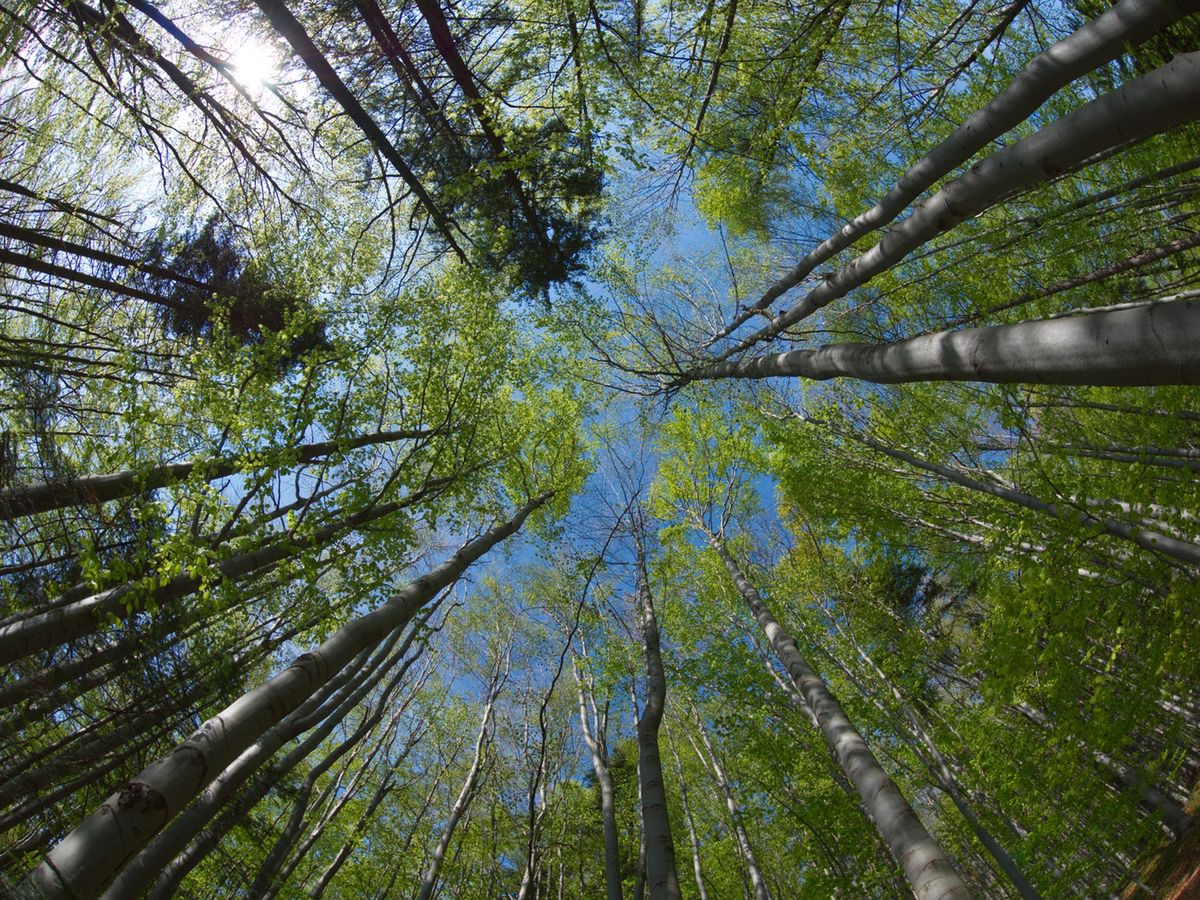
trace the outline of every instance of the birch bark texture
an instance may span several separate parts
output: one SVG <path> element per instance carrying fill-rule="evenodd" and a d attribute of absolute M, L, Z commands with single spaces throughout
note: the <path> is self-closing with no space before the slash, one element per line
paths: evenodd
<path fill-rule="evenodd" d="M 317 649 L 300 655 L 282 673 L 247 693 L 201 727 L 168 755 L 154 762 L 121 788 L 54 847 L 23 884 L 33 896 L 62 899 L 97 896 L 119 872 L 122 866 L 234 759 L 333 677 L 359 653 L 377 643 L 407 621 L 486 552 L 518 530 L 530 514 L 552 496 L 544 493 L 520 508 L 512 518 L 464 545 L 442 564 L 408 585 L 382 606 L 340 628 Z"/>
<path fill-rule="evenodd" d="M 858 792 L 864 807 L 892 856 L 902 868 L 916 900 L 967 900 L 972 894 L 945 852 L 928 832 L 906 799 L 875 757 L 832 693 L 800 653 L 794 639 L 783 630 L 751 583 L 747 580 L 720 537 L 708 531 L 709 542 L 720 557 L 740 593 L 793 682 L 817 717 L 821 731 L 835 757 Z"/>

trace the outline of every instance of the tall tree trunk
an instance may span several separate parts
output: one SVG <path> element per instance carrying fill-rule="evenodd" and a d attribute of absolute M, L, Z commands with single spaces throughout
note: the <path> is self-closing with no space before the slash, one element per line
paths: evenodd
<path fill-rule="evenodd" d="M 909 727 L 900 729 L 916 752 L 922 744 L 925 751 L 917 754 L 943 791 L 947 794 L 987 852 L 1010 880 L 1024 900 L 1040 900 L 1040 895 L 1017 862 L 981 820 L 967 801 L 964 791 L 954 770 L 947 761 L 917 712 L 907 701 L 893 682 L 846 628 L 840 622 L 834 621 L 835 628 L 847 639 L 874 674 L 879 683 L 889 692 Z"/>
<path fill-rule="evenodd" d="M 1080 509 L 1048 502 L 1010 487 L 974 479 L 943 465 L 928 462 L 904 451 L 896 449 L 866 435 L 850 434 L 851 438 L 890 457 L 937 475 L 953 483 L 977 492 L 991 495 L 1031 510 L 1043 513 L 1061 521 L 1096 528 L 1107 534 L 1129 541 L 1142 548 L 1180 560 L 1193 566 L 1200 565 L 1200 545 L 1105 517 L 1097 516 Z"/>
<path fill-rule="evenodd" d="M 693 817 L 689 805 L 686 781 L 683 771 L 681 760 L 674 744 L 668 723 L 663 722 L 667 733 L 667 742 L 673 756 L 679 781 L 680 798 L 692 852 L 693 870 L 699 900 L 709 900 L 702 874 L 701 849 Z"/>
<path fill-rule="evenodd" d="M 548 250 L 544 228 L 528 194 L 514 169 L 510 155 L 484 103 L 473 73 L 461 55 L 441 9 L 440 0 L 416 0 L 416 4 L 427 25 L 435 46 L 460 91 L 466 97 L 497 162 L 501 166 L 503 179 L 516 200 L 532 232 L 544 250 Z"/>
<path fill-rule="evenodd" d="M 708 763 L 723 797 L 730 817 L 740 854 L 742 855 L 752 888 L 756 900 L 771 900 L 771 895 L 758 864 L 730 781 L 698 713 L 693 709 L 696 731 L 704 748 L 703 754 L 690 734 L 689 737 L 702 760 L 707 756 Z"/>
<path fill-rule="evenodd" d="M 129 582 L 83 598 L 46 612 L 37 612 L 0 627 L 0 663 L 13 661 L 95 631 L 103 627 L 107 615 L 121 613 L 128 601 L 141 602 L 152 601 L 155 606 L 178 600 L 200 589 L 205 579 L 191 574 L 180 574 L 163 585 L 139 594 L 140 582 Z M 340 520 L 305 535 L 286 536 L 272 544 L 222 560 L 214 566 L 220 579 L 238 579 L 253 573 L 261 574 L 308 549 L 319 547 L 364 524 L 378 520 L 415 504 L 452 479 L 442 478 L 429 481 L 426 485 L 401 500 L 376 506 L 344 516 Z"/>
<path fill-rule="evenodd" d="M 718 361 L 777 335 L 876 276 L 896 266 L 913 250 L 1015 192 L 1026 190 L 1086 164 L 1097 155 L 1165 131 L 1200 116 L 1200 51 L 1176 56 L 1170 63 L 1082 106 L 1031 135 L 988 156 L 920 205 L 908 218 L 891 227 L 875 245 L 803 297 L 793 308 L 776 316 L 771 324 L 719 354 Z"/>
<path fill-rule="evenodd" d="M 1200 384 L 1200 301 L 1185 299 L 1011 324 L 934 333 L 887 344 L 839 343 L 812 350 L 798 350 L 721 363 L 700 370 L 693 377 L 699 379 L 793 376 L 818 380 L 846 377 L 884 384 L 935 381 L 967 381 L 1000 383 L 1130 385 Z"/>
<path fill-rule="evenodd" d="M 399 630 L 385 640 L 368 664 L 369 650 L 365 651 L 325 686 L 242 753 L 209 784 L 200 796 L 162 830 L 149 844 L 128 863 L 107 892 L 110 897 L 138 896 L 154 882 L 152 896 L 173 893 L 187 873 L 198 864 L 216 842 L 202 839 L 201 832 L 235 794 L 287 742 L 320 723 L 318 728 L 235 800 L 235 812 L 211 829 L 212 836 L 222 835 L 254 806 L 287 771 L 318 746 L 337 724 L 374 688 L 396 662 L 407 653 L 418 632 L 412 628 L 395 655 L 391 651 L 399 637 Z M 394 680 L 398 681 L 424 649 L 423 642 L 417 654 L 405 661 Z"/>
<path fill-rule="evenodd" d="M 417 895 L 417 900 L 430 900 L 436 888 L 445 856 L 458 824 L 467 811 L 475 795 L 477 783 L 489 743 L 488 728 L 496 700 L 508 671 L 508 659 L 505 658 L 503 672 L 498 661 L 487 693 L 483 715 L 475 746 L 473 760 L 461 789 L 454 803 Z"/>
<path fill-rule="evenodd" d="M 573 661 L 574 675 L 577 683 L 581 729 L 592 759 L 593 770 L 600 792 L 605 851 L 605 875 L 608 900 L 623 900 L 614 789 L 609 763 L 606 735 L 608 708 L 607 701 L 602 715 L 597 711 L 590 677 L 581 673 L 577 661 Z M 589 706 L 593 713 L 589 718 Z"/>
<path fill-rule="evenodd" d="M 283 0 L 255 0 L 256 4 L 268 18 L 273 28 L 286 39 L 296 54 L 314 74 L 320 83 L 361 131 L 376 150 L 388 160 L 413 193 L 451 249 L 465 262 L 466 257 L 454 238 L 450 223 L 395 146 L 342 80 Z"/>
<path fill-rule="evenodd" d="M 84 476 L 67 481 L 45 482 L 0 488 L 0 521 L 71 506 L 93 505 L 158 489 L 187 479 L 197 467 L 202 469 L 204 481 L 212 481 L 229 476 L 241 470 L 246 464 L 245 456 L 227 456 L 214 459 L 161 465 L 145 471 L 127 470 L 105 475 Z M 433 436 L 437 430 L 398 430 L 361 435 L 339 440 L 302 444 L 293 449 L 298 453 L 294 464 L 304 464 L 332 455 L 371 445 Z"/>
<path fill-rule="evenodd" d="M 1063 86 L 1125 53 L 1132 46 L 1145 41 L 1176 20 L 1200 9 L 1196 0 L 1123 0 L 1029 61 L 1008 86 L 983 107 L 970 115 L 953 133 L 910 167 L 878 204 L 855 218 L 809 253 L 745 312 L 739 314 L 719 337 L 725 337 L 758 312 L 770 306 L 781 295 L 807 278 L 817 267 L 865 235 L 886 225 L 936 182 L 994 140 L 1022 122 Z"/>
<path fill-rule="evenodd" d="M 644 552 L 639 545 L 637 593 L 647 679 L 646 700 L 638 725 L 639 773 L 642 790 L 642 816 L 647 849 L 646 865 L 649 900 L 678 900 L 681 896 L 677 873 L 658 738 L 666 701 L 666 681 L 660 653 L 660 638 L 645 566 Z"/>
<path fill-rule="evenodd" d="M 318 781 L 340 759 L 360 744 L 381 722 L 386 711 L 392 712 L 382 738 L 375 743 L 364 766 L 369 766 L 387 743 L 407 705 L 394 706 L 391 699 L 410 667 L 426 646 L 424 641 L 416 654 L 404 660 L 353 732 L 308 770 L 292 804 L 292 813 L 283 831 L 261 864 L 249 891 L 250 896 L 270 900 L 278 894 L 293 870 L 315 838 L 302 848 L 291 866 L 286 865 L 288 855 L 299 839 L 309 807 L 309 800 Z M 325 815 L 331 817 L 352 798 L 359 780 L 367 769 L 360 767 L 355 779 L 346 787 L 341 784 L 341 776 L 331 781 L 313 804 L 313 808 L 320 808 L 334 793 L 338 794 L 338 804 Z M 343 704 L 317 733 L 331 731 L 352 708 L 350 704 Z M 381 679 L 404 655 L 408 645 L 407 640 L 405 646 L 390 657 L 378 674 Z M 364 698 L 365 692 L 359 691 L 355 699 Z M 312 735 L 305 742 L 311 745 Z"/>
<path fill-rule="evenodd" d="M 316 650 L 303 654 L 270 681 L 251 691 L 204 725 L 170 754 L 146 768 L 64 838 L 29 877 L 28 886 L 50 898 L 91 897 L 99 893 L 140 849 L 224 768 L 282 718 L 302 704 L 361 652 L 410 620 L 439 591 L 457 579 L 478 558 L 519 529 L 531 512 L 550 498 L 543 494 L 520 508 L 511 520 L 494 528 L 460 548 L 442 565 L 410 584 L 382 606 L 344 626 Z"/>
<path fill-rule="evenodd" d="M 643 803 L 643 796 L 640 757 L 635 763 L 635 775 L 637 787 L 637 799 L 639 844 L 637 859 L 635 865 L 635 878 L 633 892 L 633 900 L 645 900 L 646 894 L 646 832 L 642 818 L 640 814 Z M 636 688 L 636 678 L 630 678 L 629 687 L 633 722 L 635 734 L 639 731 L 641 713 Z"/>
<path fill-rule="evenodd" d="M 736 586 L 787 672 L 818 719 L 822 733 L 846 774 L 857 790 L 867 812 L 892 856 L 901 866 L 917 900 L 966 900 L 972 895 L 949 858 L 926 829 L 906 799 L 879 763 L 832 693 L 799 652 L 794 639 L 784 632 L 755 589 L 745 577 L 719 537 L 706 529 L 711 545 L 721 558 Z"/>

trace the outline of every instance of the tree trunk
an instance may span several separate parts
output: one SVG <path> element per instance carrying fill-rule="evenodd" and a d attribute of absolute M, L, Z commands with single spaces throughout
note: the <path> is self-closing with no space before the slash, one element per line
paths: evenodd
<path fill-rule="evenodd" d="M 101 629 L 108 614 L 116 615 L 123 611 L 127 601 L 136 603 L 150 601 L 156 606 L 185 597 L 199 589 L 204 582 L 202 578 L 189 574 L 180 574 L 164 585 L 139 594 L 139 582 L 129 582 L 45 612 L 35 613 L 0 627 L 0 663 L 10 662 Z M 287 537 L 261 548 L 222 560 L 214 566 L 221 579 L 238 579 L 255 572 L 261 573 L 308 549 L 322 546 L 348 531 L 392 514 L 418 502 L 451 478 L 435 479 L 401 500 L 377 506 L 345 516 L 339 521 L 303 536 Z"/>
<path fill-rule="evenodd" d="M 720 355 L 720 360 L 778 334 L 876 276 L 898 265 L 911 251 L 1016 192 L 1026 190 L 1075 169 L 1101 153 L 1166 131 L 1200 116 L 1200 51 L 1176 56 L 1170 63 L 1082 106 L 1035 133 L 988 156 L 917 207 L 909 217 L 890 228 L 875 245 L 803 297 L 792 309 L 780 313 L 770 324 Z"/>
<path fill-rule="evenodd" d="M 385 641 L 371 663 L 366 663 L 371 651 L 365 650 L 335 678 L 265 734 L 221 772 L 195 800 L 126 865 L 105 896 L 138 896 L 155 882 L 153 894 L 162 894 L 167 886 L 173 891 L 191 869 L 201 861 L 211 845 L 197 838 L 208 823 L 247 781 L 285 744 L 319 723 L 321 727 L 258 779 L 257 783 L 242 794 L 234 805 L 239 814 L 229 817 L 230 826 L 239 819 L 301 758 L 299 754 L 313 749 L 386 673 L 386 667 L 380 667 L 399 637 L 398 632 Z M 415 633 L 414 629 L 401 647 L 400 656 L 406 651 Z M 226 831 L 218 825 L 212 831 L 223 835 Z"/>
<path fill-rule="evenodd" d="M 962 381 L 1004 383 L 1126 385 L 1200 384 L 1200 301 L 1188 299 L 1139 305 L 1132 308 L 1107 310 L 1026 322 L 929 334 L 888 344 L 842 343 L 811 350 L 799 350 L 721 363 L 700 370 L 693 377 L 699 379 L 793 376 L 818 380 L 847 377 L 883 384 L 935 381 Z"/>
<path fill-rule="evenodd" d="M 215 459 L 160 465 L 146 471 L 127 470 L 106 475 L 85 476 L 63 482 L 43 482 L 0 489 L 0 520 L 10 520 L 18 517 L 71 506 L 93 505 L 158 489 L 187 479 L 196 468 L 200 468 L 205 481 L 212 481 L 235 474 L 247 464 L 242 456 L 227 456 Z M 294 448 L 298 454 L 296 464 L 308 463 L 324 457 L 371 445 L 432 436 L 437 430 L 392 430 L 345 439 L 305 444 Z"/>
<path fill-rule="evenodd" d="M 288 41 L 293 50 L 380 154 L 387 158 L 427 212 L 439 232 L 459 258 L 465 262 L 465 255 L 455 240 L 449 222 L 395 146 L 338 75 L 301 24 L 282 0 L 255 0 L 256 4 L 268 18 L 273 28 Z"/>
<path fill-rule="evenodd" d="M 486 699 L 483 715 L 475 746 L 473 761 L 453 806 L 418 893 L 417 900 L 430 900 L 434 893 L 446 854 L 458 824 L 467 811 L 474 797 L 479 776 L 489 744 L 488 728 L 497 696 L 507 675 L 508 662 L 506 658 L 505 669 L 501 672 L 498 664 L 493 676 Z"/>
<path fill-rule="evenodd" d="M 709 765 L 726 804 L 739 850 L 743 858 L 753 891 L 756 900 L 771 900 L 771 895 L 753 852 L 740 810 L 733 792 L 732 786 L 698 714 L 695 717 L 698 734 L 706 752 L 701 754 L 693 739 L 693 745 L 702 759 L 707 755 Z"/>
<path fill-rule="evenodd" d="M 50 899 L 97 895 L 141 848 L 223 769 L 271 727 L 306 700 L 361 652 L 410 620 L 437 593 L 461 576 L 472 562 L 519 529 L 530 513 L 550 498 L 544 494 L 521 507 L 510 521 L 495 527 L 462 547 L 440 566 L 410 584 L 381 607 L 348 623 L 317 649 L 302 655 L 270 681 L 251 691 L 209 721 L 171 753 L 145 769 L 63 839 L 29 877 L 27 885 Z"/>
<path fill-rule="evenodd" d="M 667 733 L 667 741 L 675 762 L 679 783 L 680 798 L 692 850 L 693 870 L 699 900 L 708 900 L 702 872 L 701 857 L 701 849 L 693 817 L 689 806 L 686 782 L 683 771 L 681 760 L 673 742 L 669 727 L 664 723 Z"/>
<path fill-rule="evenodd" d="M 769 288 L 755 305 L 737 316 L 720 337 L 726 336 L 758 312 L 770 306 L 778 297 L 807 278 L 817 267 L 862 237 L 892 221 L 926 189 L 993 141 L 1025 120 L 1056 92 L 1074 80 L 1121 55 L 1180 18 L 1200 8 L 1196 0 L 1123 0 L 1028 62 L 1004 91 L 967 118 L 953 133 L 911 166 L 875 207 L 863 212 L 804 257 L 790 272 Z"/>
<path fill-rule="evenodd" d="M 647 686 L 645 705 L 638 723 L 639 773 L 642 790 L 642 815 L 645 834 L 647 885 L 650 900 L 678 900 L 681 896 L 676 867 L 674 846 L 671 832 L 663 772 L 658 742 L 658 732 L 664 713 L 666 698 L 666 681 L 660 653 L 660 639 L 645 567 L 644 552 L 639 548 L 637 592 L 646 669 Z"/>
<path fill-rule="evenodd" d="M 917 753 L 941 788 L 949 797 L 985 849 L 1009 879 L 1024 900 L 1040 900 L 1040 895 L 1016 861 L 980 819 L 968 803 L 958 779 L 915 709 L 907 702 L 893 682 L 859 643 L 840 623 L 835 621 L 834 625 L 847 639 L 895 701 L 908 725 L 906 737 L 916 752 L 918 741 L 928 753 Z"/>
<path fill-rule="evenodd" d="M 594 696 L 590 683 L 585 684 L 585 679 L 575 662 L 573 669 L 578 688 L 579 711 L 582 733 L 590 752 L 594 772 L 600 792 L 605 849 L 605 874 L 608 900 L 623 900 L 615 806 L 614 788 L 609 765 L 606 738 L 608 703 L 602 716 L 596 713 Z M 589 718 L 588 710 L 589 705 L 593 711 L 593 718 Z"/>
<path fill-rule="evenodd" d="M 1200 545 L 1187 541 L 1179 540 L 1162 534 L 1105 517 L 1099 517 L 1085 511 L 1050 503 L 1009 487 L 973 479 L 948 467 L 925 461 L 911 454 L 888 446 L 868 436 L 854 434 L 853 439 L 892 458 L 902 461 L 968 489 L 998 497 L 1022 507 L 1049 515 L 1054 518 L 1086 527 L 1093 527 L 1107 534 L 1127 540 L 1144 549 L 1164 554 L 1194 566 L 1200 564 Z"/>
<path fill-rule="evenodd" d="M 717 536 L 708 531 L 709 541 L 724 563 L 736 586 L 794 683 L 817 716 L 822 733 L 846 774 L 857 790 L 867 812 L 892 856 L 901 866 L 917 900 L 966 900 L 972 895 L 946 854 L 928 832 L 903 795 L 881 766 L 834 696 L 801 655 L 794 640 L 784 632 Z"/>

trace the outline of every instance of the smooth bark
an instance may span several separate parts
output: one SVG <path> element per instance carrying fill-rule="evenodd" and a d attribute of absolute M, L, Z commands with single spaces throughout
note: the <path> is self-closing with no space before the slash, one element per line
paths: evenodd
<path fill-rule="evenodd" d="M 823 734 L 832 751 L 861 798 L 864 808 L 879 832 L 888 850 L 903 870 L 917 900 L 965 900 L 972 895 L 946 854 L 928 832 L 904 796 L 882 767 L 833 694 L 799 652 L 795 640 L 784 631 L 735 562 L 720 538 L 709 532 L 710 543 L 719 555 L 736 586 L 790 677 L 817 717 Z"/>
<path fill-rule="evenodd" d="M 1009 879 L 1023 900 L 1040 900 L 1041 896 L 1018 863 L 979 817 L 966 799 L 967 792 L 962 786 L 953 768 L 948 762 L 919 715 L 884 671 L 841 623 L 834 621 L 835 627 L 851 644 L 891 696 L 908 726 L 899 728 L 908 741 L 940 787 L 949 797 L 985 849 Z M 880 710 L 887 713 L 884 704 L 878 703 Z"/>
<path fill-rule="evenodd" d="M 807 278 L 817 267 L 865 235 L 886 225 L 937 181 L 995 139 L 1024 121 L 1059 89 L 1151 37 L 1171 23 L 1200 9 L 1197 0 L 1123 0 L 1028 62 L 1007 88 L 966 119 L 954 132 L 908 169 L 878 204 L 855 218 L 805 256 L 792 270 L 770 287 L 754 305 L 738 315 L 717 338 L 727 336 L 756 314 L 770 306 L 778 297 Z"/>
<path fill-rule="evenodd" d="M 605 850 L 605 865 L 606 887 L 608 900 L 623 900 L 616 816 L 614 787 L 610 769 L 606 738 L 608 707 L 607 701 L 602 715 L 597 711 L 591 683 L 581 674 L 578 663 L 574 662 L 573 668 L 578 689 L 579 713 L 582 732 L 590 753 L 594 773 L 600 793 Z M 592 715 L 587 714 L 590 705 Z"/>
<path fill-rule="evenodd" d="M 986 157 L 917 207 L 909 217 L 890 228 L 875 245 L 804 296 L 794 307 L 777 315 L 770 324 L 719 355 L 718 362 L 782 332 L 880 274 L 896 266 L 914 250 L 1012 194 L 1029 189 L 1087 164 L 1097 155 L 1147 138 L 1200 117 L 1200 51 L 1176 56 L 1171 62 L 1086 104 L 1031 135 Z"/>
<path fill-rule="evenodd" d="M 0 521 L 71 506 L 93 505 L 158 489 L 185 480 L 199 468 L 205 481 L 212 481 L 232 475 L 249 465 L 247 458 L 238 454 L 211 459 L 160 465 L 145 471 L 125 470 L 109 474 L 84 476 L 67 481 L 44 482 L 0 488 Z M 295 464 L 305 464 L 332 455 L 371 445 L 433 436 L 437 430 L 410 429 L 381 432 L 356 436 L 339 441 L 325 441 L 300 445 L 293 450 L 297 453 Z"/>
<path fill-rule="evenodd" d="M 887 344 L 842 343 L 811 350 L 798 350 L 717 364 L 697 371 L 692 377 L 700 379 L 794 376 L 816 380 L 846 377 L 884 384 L 933 381 L 1138 386 L 1200 383 L 1200 301 L 1188 299 L 1146 304 L 1019 323 L 935 333 Z"/>
<path fill-rule="evenodd" d="M 506 658 L 504 672 L 498 669 L 494 672 L 485 702 L 484 712 L 476 740 L 472 762 L 459 793 L 455 800 L 425 874 L 416 900 L 430 900 L 436 889 L 449 846 L 459 823 L 467 811 L 475 795 L 480 774 L 490 742 L 488 730 L 497 697 L 507 675 L 508 662 Z"/>
<path fill-rule="evenodd" d="M 277 676 L 247 693 L 209 721 L 167 756 L 153 763 L 113 795 L 59 843 L 27 880 L 26 885 L 50 898 L 94 897 L 113 879 L 127 860 L 244 750 L 331 679 L 358 654 L 410 620 L 433 597 L 494 546 L 517 531 L 534 509 L 544 504 L 550 495 L 541 495 L 518 510 L 512 519 L 464 545 L 441 565 L 406 587 L 379 608 L 346 624 L 317 649 L 301 655 Z"/>
<path fill-rule="evenodd" d="M 698 714 L 696 718 L 697 731 L 705 752 L 701 754 L 693 739 L 689 737 L 702 760 L 707 756 L 708 765 L 713 774 L 726 805 L 740 852 L 743 858 L 752 888 L 756 900 L 771 900 L 771 895 L 757 861 L 729 778 Z"/>
<path fill-rule="evenodd" d="M 1163 554 L 1193 566 L 1200 565 L 1200 545 L 1106 517 L 1094 515 L 1083 509 L 1048 502 L 1005 485 L 977 480 L 946 466 L 925 461 L 911 454 L 886 445 L 868 436 L 854 434 L 853 439 L 892 458 L 939 476 L 953 483 L 977 492 L 991 495 L 1031 510 L 1043 513 L 1059 520 L 1094 529 L 1131 542 L 1144 549 Z"/>
<path fill-rule="evenodd" d="M 676 867 L 675 852 L 668 812 L 665 784 L 658 741 L 658 733 L 664 714 L 666 698 L 666 681 L 660 653 L 660 637 L 643 557 L 639 556 L 637 593 L 647 684 L 645 704 L 638 722 L 637 733 L 642 816 L 646 848 L 646 880 L 650 900 L 678 900 L 681 896 Z"/>
<path fill-rule="evenodd" d="M 161 884 L 170 883 L 173 889 L 207 852 L 203 841 L 194 840 L 247 781 L 285 744 L 318 723 L 324 723 L 314 734 L 324 736 L 366 693 L 382 674 L 379 664 L 390 651 L 398 634 L 387 641 L 372 663 L 367 662 L 370 651 L 366 650 L 316 694 L 272 728 L 221 772 L 190 805 L 165 828 L 124 868 L 105 894 L 111 898 L 139 895 L 157 881 L 156 892 L 161 892 Z M 246 813 L 248 798 L 261 796 L 257 791 L 272 784 L 289 768 L 288 761 L 300 759 L 293 750 L 239 799 Z M 301 747 L 316 747 L 311 734 Z"/>

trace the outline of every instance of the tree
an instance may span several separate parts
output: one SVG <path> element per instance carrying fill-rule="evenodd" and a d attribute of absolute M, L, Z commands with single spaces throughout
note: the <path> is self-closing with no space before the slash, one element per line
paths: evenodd
<path fill-rule="evenodd" d="M 0 463 L 0 890 L 13 896 L 522 897 L 1116 896 L 1163 882 L 1190 845 L 1200 767 L 1200 661 L 1196 660 L 1198 263 L 1196 3 L 1186 0 L 929 2 L 901 7 L 837 0 L 800 9 L 779 0 L 671 3 L 232 0 L 211 11 L 169 1 L 8 3 L 0 13 Z"/>

